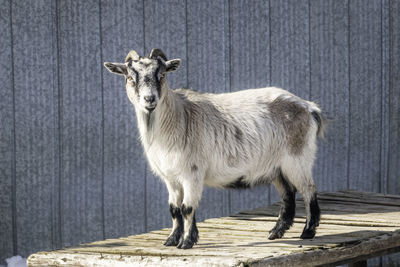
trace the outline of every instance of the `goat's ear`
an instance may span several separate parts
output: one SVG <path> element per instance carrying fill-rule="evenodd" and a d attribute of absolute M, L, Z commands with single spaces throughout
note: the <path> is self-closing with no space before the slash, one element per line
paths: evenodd
<path fill-rule="evenodd" d="M 111 73 L 113 73 L 121 75 L 127 75 L 127 67 L 125 63 L 115 63 L 105 62 L 104 65 Z"/>
<path fill-rule="evenodd" d="M 181 60 L 179 59 L 173 59 L 165 62 L 166 66 L 166 72 L 170 72 L 174 71 L 178 69 L 181 63 Z"/>

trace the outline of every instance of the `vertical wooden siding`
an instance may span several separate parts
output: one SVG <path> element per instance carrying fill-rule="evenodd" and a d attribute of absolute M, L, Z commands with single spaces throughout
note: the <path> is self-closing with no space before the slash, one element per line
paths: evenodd
<path fill-rule="evenodd" d="M 122 78 L 109 74 L 102 66 L 103 61 L 122 61 L 130 48 L 147 55 L 153 47 L 161 47 L 169 58 L 183 58 L 180 70 L 168 76 L 170 87 L 187 87 L 205 92 L 226 92 L 271 85 L 285 88 L 304 98 L 313 100 L 320 104 L 330 121 L 326 139 L 319 142 L 319 150 L 314 175 L 319 190 L 353 189 L 400 194 L 399 172 L 400 138 L 400 68 L 400 6 L 398 0 L 327 0 L 275 1 L 261 0 L 250 2 L 235 0 L 203 1 L 186 0 L 150 1 L 137 0 L 41 1 L 0 0 L 0 123 L 0 264 L 7 257 L 18 254 L 25 256 L 35 251 L 77 244 L 83 242 L 138 233 L 170 225 L 166 188 L 148 169 L 138 137 L 134 111 L 126 96 Z M 198 213 L 198 219 L 225 215 L 243 209 L 267 204 L 279 199 L 275 190 L 264 187 L 246 191 L 205 189 Z"/>

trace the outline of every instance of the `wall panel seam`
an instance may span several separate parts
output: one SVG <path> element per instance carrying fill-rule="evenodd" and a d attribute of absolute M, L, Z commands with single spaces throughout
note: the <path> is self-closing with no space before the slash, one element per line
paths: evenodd
<path fill-rule="evenodd" d="M 389 19 L 389 27 L 388 31 L 389 33 L 388 40 L 389 50 L 388 55 L 389 53 L 388 72 L 389 77 L 388 80 L 388 90 L 389 95 L 388 106 L 389 104 L 388 111 L 389 120 L 388 135 L 388 151 L 387 151 L 389 156 L 387 166 L 387 171 L 389 172 L 391 166 L 390 162 L 391 149 L 390 142 L 391 138 L 390 121 L 392 109 L 391 108 L 391 100 L 390 95 L 393 89 L 392 70 L 393 49 L 391 48 L 393 47 L 392 43 L 393 41 L 392 36 L 393 24 L 391 8 L 392 6 L 392 0 L 389 0 L 389 9 L 388 13 Z M 386 182 L 386 186 L 387 192 L 390 185 L 389 184 L 389 179 L 387 179 Z"/>
<path fill-rule="evenodd" d="M 12 155 L 11 163 L 12 161 L 11 172 L 11 176 L 12 192 L 11 196 L 12 200 L 12 225 L 13 247 L 13 254 L 18 255 L 17 225 L 16 194 L 16 118 L 15 95 L 15 88 L 14 65 L 14 39 L 13 28 L 12 5 L 12 1 L 10 0 L 9 5 L 10 32 L 11 42 L 11 72 L 12 94 L 12 108 L 13 118 L 12 151 L 11 155 Z"/>
<path fill-rule="evenodd" d="M 53 123 L 54 145 L 53 149 L 54 155 L 54 163 L 55 167 L 53 171 L 54 175 L 52 178 L 51 207 L 51 225 L 52 245 L 53 249 L 58 248 L 62 245 L 59 242 L 58 235 L 60 231 L 59 226 L 59 213 L 57 209 L 59 208 L 58 200 L 59 177 L 59 147 L 59 120 L 58 113 L 59 109 L 58 88 L 58 42 L 57 19 L 57 2 L 59 1 L 55 1 L 50 4 L 52 4 L 51 8 L 52 28 L 54 31 L 52 34 L 52 52 L 53 64 L 55 63 L 52 68 L 53 74 L 53 86 L 52 90 L 53 94 L 53 116 L 54 120 Z"/>
<path fill-rule="evenodd" d="M 58 130 L 59 146 L 58 150 L 59 154 L 58 157 L 59 165 L 58 182 L 59 186 L 58 190 L 59 190 L 58 194 L 59 214 L 59 242 L 60 242 L 59 246 L 62 247 L 63 245 L 63 217 L 62 206 L 63 208 L 62 201 L 62 188 L 63 190 L 62 176 L 63 162 L 62 158 L 63 150 L 63 145 L 62 132 L 63 128 L 62 121 L 63 117 L 62 108 L 63 101 L 62 96 L 61 73 L 61 51 L 60 28 L 60 0 L 56 0 L 56 28 L 57 34 L 56 32 L 57 40 L 57 58 L 58 88 Z"/>
<path fill-rule="evenodd" d="M 389 156 L 388 152 L 389 150 L 389 140 L 390 118 L 388 113 L 389 109 L 385 99 L 388 99 L 390 65 L 390 45 L 390 0 L 383 0 L 381 3 L 381 91 L 381 135 L 380 178 L 379 188 L 381 193 L 387 193 L 388 168 Z M 388 17 L 384 16 L 388 14 Z"/>
<path fill-rule="evenodd" d="M 102 231 L 103 239 L 105 239 L 105 212 L 104 185 L 104 127 L 105 123 L 104 110 L 104 82 L 102 62 L 103 62 L 103 50 L 102 48 L 103 44 L 102 29 L 102 25 L 101 21 L 102 17 L 101 0 L 98 1 L 99 9 L 99 31 L 100 53 L 100 66 L 101 88 L 101 132 L 100 136 L 101 140 L 101 147 L 100 151 L 101 155 L 101 202 L 102 200 L 101 207 Z"/>
<path fill-rule="evenodd" d="M 346 173 L 347 179 L 347 189 L 349 189 L 350 185 L 350 179 L 349 175 L 350 171 L 350 156 L 351 152 L 350 149 L 351 139 L 350 135 L 351 119 L 350 113 L 351 113 L 351 74 L 351 50 L 350 52 L 351 46 L 351 28 L 350 7 L 350 0 L 347 0 L 348 24 L 348 50 L 347 55 L 348 53 L 348 126 L 346 135 L 348 140 L 347 145 L 347 169 Z"/>

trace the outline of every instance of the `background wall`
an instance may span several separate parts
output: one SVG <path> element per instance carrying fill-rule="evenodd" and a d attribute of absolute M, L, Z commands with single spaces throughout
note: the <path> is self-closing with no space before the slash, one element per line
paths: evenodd
<path fill-rule="evenodd" d="M 235 0 L 105 1 L 0 0 L 0 260 L 16 254 L 26 256 L 34 251 L 58 248 L 90 241 L 139 233 L 170 225 L 166 190 L 163 184 L 149 172 L 138 137 L 134 111 L 125 93 L 123 79 L 109 73 L 101 64 L 105 61 L 122 61 L 130 48 L 147 55 L 153 47 L 161 47 L 169 58 L 183 58 L 180 70 L 168 76 L 170 87 L 186 87 L 205 92 L 226 92 L 271 85 L 285 88 L 302 97 L 317 102 L 332 120 L 325 140 L 321 141 L 314 174 L 319 191 L 349 189 L 400 194 L 399 166 L 400 162 L 400 0 L 283 0 L 245 1 Z M 198 214 L 199 219 L 225 215 L 241 210 L 268 204 L 278 200 L 277 193 L 268 187 L 244 191 L 205 190 Z"/>

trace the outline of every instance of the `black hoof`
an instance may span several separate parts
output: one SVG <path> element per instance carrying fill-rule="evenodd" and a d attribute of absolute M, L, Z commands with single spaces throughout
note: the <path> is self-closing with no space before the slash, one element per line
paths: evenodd
<path fill-rule="evenodd" d="M 169 236 L 167 240 L 165 241 L 164 246 L 177 246 L 179 243 L 179 238 L 177 238 L 174 236 Z"/>
<path fill-rule="evenodd" d="M 303 232 L 300 237 L 302 239 L 310 239 L 314 238 L 314 237 L 316 233 L 315 229 L 304 229 Z"/>
<path fill-rule="evenodd" d="M 184 240 L 182 245 L 181 248 L 182 249 L 189 249 L 193 247 L 194 243 L 194 242 L 188 239 Z"/>
<path fill-rule="evenodd" d="M 177 246 L 179 243 L 181 236 L 182 238 L 183 232 L 183 231 L 181 227 L 179 227 L 172 232 L 172 233 L 167 239 L 164 244 L 166 246 Z"/>
<path fill-rule="evenodd" d="M 270 233 L 268 237 L 269 240 L 272 240 L 282 238 L 284 234 L 284 231 L 281 231 L 274 229 L 273 228 L 270 232 Z"/>
<path fill-rule="evenodd" d="M 183 236 L 183 234 L 180 238 L 178 243 L 176 247 L 179 249 L 181 249 L 184 241 Z"/>
<path fill-rule="evenodd" d="M 189 235 L 185 240 L 182 235 L 177 246 L 178 249 L 189 249 L 191 248 L 197 243 L 198 239 L 198 235 L 191 236 Z"/>

